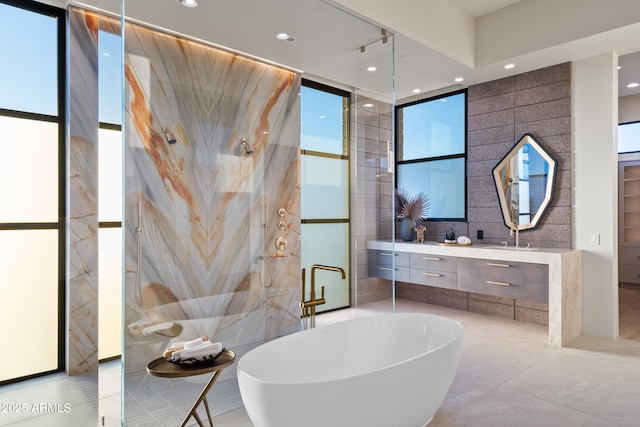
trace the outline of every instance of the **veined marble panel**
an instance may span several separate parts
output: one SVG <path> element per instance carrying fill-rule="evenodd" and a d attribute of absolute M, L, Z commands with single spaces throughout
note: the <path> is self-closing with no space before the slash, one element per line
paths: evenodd
<path fill-rule="evenodd" d="M 67 333 L 66 370 L 70 375 L 86 374 L 94 380 L 97 392 L 98 346 L 98 179 L 96 172 L 98 161 L 98 82 L 97 77 L 98 50 L 97 15 L 70 6 L 68 16 L 69 34 L 68 47 L 70 54 L 68 82 L 69 88 L 68 140 L 67 149 L 68 168 L 67 173 L 68 234 L 67 275 Z"/>
<path fill-rule="evenodd" d="M 138 370 L 160 354 L 170 340 L 186 340 L 205 335 L 229 348 L 263 341 L 299 327 L 300 267 L 300 202 L 299 197 L 300 75 L 209 46 L 151 30 L 136 24 L 125 24 L 125 335 L 126 373 Z M 278 236 L 285 240 L 285 249 L 275 246 Z M 280 220 L 287 226 L 284 230 L 277 227 Z M 250 154 L 242 143 L 243 138 L 247 141 Z"/>

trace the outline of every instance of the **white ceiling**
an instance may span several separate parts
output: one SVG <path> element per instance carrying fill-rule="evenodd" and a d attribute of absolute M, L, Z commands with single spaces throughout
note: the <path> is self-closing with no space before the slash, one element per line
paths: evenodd
<path fill-rule="evenodd" d="M 349 88 L 356 88 L 379 98 L 390 99 L 392 84 L 396 100 L 408 100 L 439 92 L 492 80 L 613 50 L 620 52 L 620 96 L 640 92 L 640 88 L 632 90 L 626 88 L 627 80 L 640 81 L 640 55 L 626 55 L 640 50 L 640 1 L 623 0 L 614 8 L 601 0 L 500 0 L 433 0 L 429 3 L 416 0 L 251 0 L 224 1 L 214 0 L 200 0 L 197 8 L 185 8 L 174 0 L 125 0 L 125 15 L 140 21 L 302 71 L 309 77 Z M 423 25 L 422 17 L 411 16 L 417 5 L 423 8 L 434 5 L 431 22 L 442 21 L 446 33 L 449 16 L 438 16 L 437 4 L 444 4 L 469 22 L 476 54 L 475 65 L 464 65 L 455 54 L 425 40 L 418 41 L 405 35 L 411 27 Z M 390 28 L 379 21 L 387 18 L 383 15 L 376 23 L 366 12 L 373 4 L 389 8 L 389 22 L 408 22 L 400 28 L 387 30 L 394 34 L 387 43 L 382 43 L 381 27 Z M 119 9 L 120 0 L 88 0 L 94 6 L 110 10 Z M 274 36 L 282 31 L 296 38 L 295 42 L 278 41 Z M 460 37 L 459 27 L 452 25 L 450 34 L 441 34 L 450 40 Z M 582 6 L 577 20 L 574 9 L 562 9 L 559 5 Z M 511 70 L 504 70 L 503 65 L 509 61 L 517 65 Z M 461 86 L 452 81 L 458 76 L 465 77 Z M 366 68 L 373 64 L 379 69 L 367 73 Z M 510 28 L 508 34 L 501 34 L 501 28 Z M 358 6 L 358 12 L 343 5 Z M 490 46 L 480 44 L 484 40 L 490 40 Z M 417 96 L 412 89 L 421 89 Z"/>
<path fill-rule="evenodd" d="M 484 15 L 515 3 L 521 0 L 449 0 L 453 3 L 457 5 L 469 13 L 474 18 Z"/>

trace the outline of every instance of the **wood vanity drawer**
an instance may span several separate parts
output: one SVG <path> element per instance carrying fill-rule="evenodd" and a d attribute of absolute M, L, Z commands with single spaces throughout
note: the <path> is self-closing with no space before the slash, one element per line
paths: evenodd
<path fill-rule="evenodd" d="M 457 274 L 453 272 L 432 270 L 428 270 L 411 268 L 410 275 L 410 282 L 416 284 L 425 285 L 442 288 L 457 289 Z"/>
<path fill-rule="evenodd" d="M 410 282 L 410 267 L 392 267 L 388 265 L 384 265 L 369 263 L 368 266 L 368 275 L 371 277 L 376 277 L 389 280 L 392 280 L 394 271 L 395 271 L 395 280 L 397 281 Z"/>
<path fill-rule="evenodd" d="M 621 265 L 625 264 L 630 265 L 636 265 L 640 266 L 640 248 L 630 247 L 621 247 L 619 251 L 619 264 Z"/>
<path fill-rule="evenodd" d="M 410 259 L 411 267 L 414 268 L 428 270 L 433 270 L 445 272 L 457 272 L 457 258 L 437 255 L 431 255 L 415 253 L 412 253 Z"/>
<path fill-rule="evenodd" d="M 619 265 L 618 276 L 619 274 L 618 280 L 619 282 L 635 284 L 640 284 L 640 266 L 632 265 Z"/>
<path fill-rule="evenodd" d="M 458 263 L 458 290 L 524 300 L 548 303 L 549 270 L 548 265 L 516 262 L 496 260 L 468 259 L 459 258 Z"/>
<path fill-rule="evenodd" d="M 382 250 L 374 250 L 368 249 L 368 262 L 373 264 L 386 265 L 390 266 L 393 265 L 397 267 L 410 267 L 410 253 L 406 252 L 398 252 Z"/>

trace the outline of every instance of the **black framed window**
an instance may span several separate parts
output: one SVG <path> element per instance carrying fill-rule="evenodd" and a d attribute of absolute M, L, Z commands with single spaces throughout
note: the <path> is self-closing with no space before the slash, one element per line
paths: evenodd
<path fill-rule="evenodd" d="M 444 95 L 397 106 L 396 111 L 396 151 L 397 155 L 395 179 L 397 188 L 413 195 L 423 192 L 427 194 L 431 202 L 428 220 L 448 220 L 467 221 L 467 191 L 466 172 L 467 150 L 467 116 L 466 89 Z"/>
<path fill-rule="evenodd" d="M 303 78 L 301 89 L 301 234 L 301 267 L 306 270 L 309 280 L 313 264 L 331 265 L 343 268 L 349 279 L 350 255 L 350 165 L 349 115 L 350 93 L 315 82 Z M 326 303 L 317 308 L 317 313 L 343 308 L 350 306 L 350 280 L 342 280 L 340 275 L 319 271 L 318 276 L 324 284 Z"/>
<path fill-rule="evenodd" d="M 0 384 L 63 370 L 65 357 L 65 276 L 66 254 L 65 129 L 66 43 L 64 10 L 39 3 L 19 0 L 0 0 L 0 37 L 3 41 L 3 65 L 0 69 L 0 125 L 2 129 L 0 179 L 3 183 L 0 193 L 0 281 L 2 292 L 0 300 L 0 323 L 12 326 L 6 329 L 4 337 L 7 342 L 20 342 L 11 356 L 12 363 L 0 369 Z M 24 340 L 30 336 L 37 336 L 38 340 Z"/>
<path fill-rule="evenodd" d="M 621 123 L 618 127 L 618 153 L 627 153 L 640 151 L 640 121 L 634 121 L 636 122 Z"/>

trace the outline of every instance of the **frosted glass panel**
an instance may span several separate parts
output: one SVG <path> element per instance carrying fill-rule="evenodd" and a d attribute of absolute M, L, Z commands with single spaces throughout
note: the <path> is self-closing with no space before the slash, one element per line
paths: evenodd
<path fill-rule="evenodd" d="M 122 350 L 121 344 L 122 322 L 122 232 L 121 228 L 105 228 L 99 230 L 99 269 L 100 273 L 99 280 L 99 359 L 103 359 L 121 355 Z"/>
<path fill-rule="evenodd" d="M 57 19 L 0 3 L 0 40 L 3 40 L 2 47 L 2 67 L 0 67 L 0 108 L 52 115 L 58 115 L 57 106 L 57 56 L 58 52 L 57 39 Z"/>
<path fill-rule="evenodd" d="M 308 150 L 341 155 L 346 154 L 343 142 L 343 98 L 342 96 L 304 86 L 301 89 L 303 101 L 301 111 L 302 122 L 301 127 L 301 149 Z"/>
<path fill-rule="evenodd" d="M 349 302 L 349 243 L 348 239 L 349 233 L 349 225 L 344 223 L 336 224 L 302 224 L 301 229 L 303 237 L 301 251 L 301 266 L 306 269 L 306 301 L 310 296 L 311 272 L 313 264 L 325 265 L 343 268 L 346 273 L 346 278 L 342 279 L 340 274 L 336 272 L 316 270 L 316 296 L 320 298 L 321 286 L 325 286 L 325 298 L 327 302 L 323 305 L 317 306 L 316 312 L 320 312 L 348 306 Z"/>
<path fill-rule="evenodd" d="M 343 219 L 349 217 L 348 208 L 348 161 L 339 159 L 306 155 L 302 155 L 301 218 L 306 219 Z"/>
<path fill-rule="evenodd" d="M 403 164 L 397 166 L 397 188 L 406 190 L 411 194 L 416 194 L 422 191 L 426 192 L 430 199 L 431 203 L 429 214 L 430 218 L 452 219 L 465 217 L 465 163 L 463 158 L 427 162 Z"/>
<path fill-rule="evenodd" d="M 99 221 L 109 221 L 120 222 L 122 218 L 122 169 L 123 171 L 121 132 L 115 130 L 99 129 Z"/>
<path fill-rule="evenodd" d="M 58 366 L 58 230 L 11 230 L 0 232 L 0 282 L 2 286 L 2 298 L 0 298 L 0 324 L 4 325 L 2 339 L 6 343 L 21 343 L 10 347 L 10 356 L 4 357 L 5 363 L 0 364 L 0 381 L 55 370 Z"/>
<path fill-rule="evenodd" d="M 0 116 L 0 128 L 4 134 L 0 141 L 0 183 L 0 198 L 2 205 L 0 212 L 0 222 L 58 222 L 58 125 L 54 123 Z"/>

